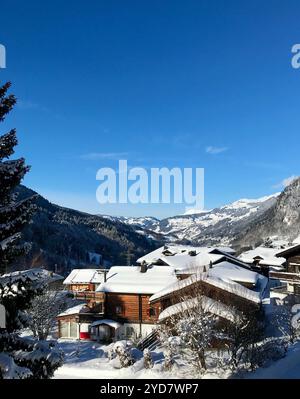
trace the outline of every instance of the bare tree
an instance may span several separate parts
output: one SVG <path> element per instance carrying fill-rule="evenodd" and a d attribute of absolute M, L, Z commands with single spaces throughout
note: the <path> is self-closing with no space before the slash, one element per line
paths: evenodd
<path fill-rule="evenodd" d="M 258 342 L 262 339 L 263 333 L 263 326 L 258 319 L 256 311 L 245 311 L 243 312 L 236 312 L 233 321 L 225 324 L 223 330 L 224 337 L 227 349 L 230 355 L 229 363 L 232 369 L 236 370 L 242 361 L 249 363 L 251 369 L 255 368 L 255 364 L 259 356 L 259 349 Z"/>
<path fill-rule="evenodd" d="M 216 290 L 214 299 L 210 298 L 205 295 L 205 275 L 207 270 L 203 270 L 201 276 L 194 274 L 189 280 L 185 287 L 184 280 L 173 296 L 172 306 L 165 310 L 166 319 L 164 325 L 164 330 L 169 332 L 169 337 L 176 335 L 180 338 L 181 353 L 197 373 L 202 372 L 207 368 L 207 356 L 211 347 L 223 347 L 230 354 L 229 363 L 232 369 L 237 369 L 241 361 L 253 364 L 258 357 L 258 352 L 259 348 L 256 344 L 262 337 L 262 324 L 259 319 L 259 313 L 258 309 L 243 308 L 242 310 L 240 305 L 239 310 L 235 307 L 226 305 L 218 299 L 218 293 Z"/>
<path fill-rule="evenodd" d="M 202 293 L 201 285 L 196 284 L 189 289 L 190 295 L 185 295 L 179 292 L 173 295 L 174 304 L 170 309 L 170 313 L 163 324 L 162 328 L 165 344 L 168 349 L 168 359 L 169 357 L 171 337 L 177 336 L 179 340 L 171 342 L 178 342 L 180 349 L 180 353 L 184 359 L 193 369 L 197 374 L 201 373 L 207 369 L 206 360 L 206 351 L 211 345 L 215 332 L 216 318 L 211 312 L 207 311 L 207 299 Z M 171 353 L 175 353 L 173 347 Z"/>
<path fill-rule="evenodd" d="M 299 335 L 299 331 L 298 320 L 299 318 L 297 314 L 293 314 L 291 306 L 287 306 L 281 305 L 283 306 L 278 306 L 277 311 L 274 315 L 273 320 L 274 325 L 282 335 L 282 337 L 292 344 L 295 342 Z"/>
<path fill-rule="evenodd" d="M 56 291 L 48 288 L 43 291 L 43 293 L 35 297 L 32 301 L 30 307 L 26 310 L 27 320 L 27 324 L 34 336 L 41 340 L 47 339 L 50 331 L 55 325 L 57 315 L 67 308 L 67 299 L 66 294 L 62 291 Z"/>

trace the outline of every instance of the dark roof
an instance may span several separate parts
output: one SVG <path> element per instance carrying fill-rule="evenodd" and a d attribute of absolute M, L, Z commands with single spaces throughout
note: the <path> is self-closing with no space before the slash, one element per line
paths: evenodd
<path fill-rule="evenodd" d="M 300 244 L 298 244 L 290 248 L 284 250 L 276 254 L 276 257 L 286 257 L 295 253 L 299 253 L 300 255 Z"/>

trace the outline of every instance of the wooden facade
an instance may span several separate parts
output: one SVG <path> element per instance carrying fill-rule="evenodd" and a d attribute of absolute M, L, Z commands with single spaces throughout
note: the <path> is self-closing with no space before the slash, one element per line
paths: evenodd
<path fill-rule="evenodd" d="M 292 273 L 300 273 L 300 245 L 298 245 L 291 248 L 289 248 L 281 252 L 280 252 L 275 256 L 279 257 L 282 257 L 286 259 L 286 271 Z"/>
<path fill-rule="evenodd" d="M 152 295 L 140 294 L 134 294 L 112 293 L 107 293 L 105 301 L 105 314 L 107 318 L 111 318 L 118 321 L 122 322 L 131 323 L 139 323 L 152 324 L 157 321 L 157 316 L 150 308 L 149 299 Z"/>
<path fill-rule="evenodd" d="M 95 291 L 96 287 L 95 288 L 95 284 L 91 283 L 82 283 L 80 284 L 71 284 L 68 286 L 69 290 L 73 292 L 86 291 Z"/>
<path fill-rule="evenodd" d="M 260 311 L 261 305 L 253 302 L 237 295 L 233 293 L 226 291 L 218 287 L 212 285 L 205 281 L 195 281 L 195 282 L 174 292 L 169 293 L 155 300 L 151 301 L 151 306 L 154 310 L 155 314 L 159 315 L 162 311 L 171 306 L 178 303 L 185 297 L 195 297 L 198 295 L 202 295 L 220 302 L 228 306 L 233 307 L 244 312 L 256 312 Z"/>
<path fill-rule="evenodd" d="M 275 271 L 270 272 L 270 277 L 277 279 L 283 282 L 287 283 L 287 292 L 295 295 L 300 296 L 300 245 L 295 246 L 287 249 L 276 254 L 277 257 L 282 257 L 286 259 L 285 266 L 285 272 L 273 272 Z"/>

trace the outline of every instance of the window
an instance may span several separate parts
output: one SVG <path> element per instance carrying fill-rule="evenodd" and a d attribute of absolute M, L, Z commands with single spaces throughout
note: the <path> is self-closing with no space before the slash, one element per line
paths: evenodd
<path fill-rule="evenodd" d="M 134 337 L 135 333 L 135 331 L 133 327 L 126 327 L 126 337 L 129 338 Z"/>
<path fill-rule="evenodd" d="M 72 321 L 70 323 L 70 337 L 75 338 L 77 338 L 77 334 L 78 336 L 77 332 L 78 328 L 77 327 L 77 323 Z"/>
<path fill-rule="evenodd" d="M 155 308 L 150 308 L 149 311 L 149 316 L 151 317 L 155 317 L 156 316 L 156 312 Z"/>
<path fill-rule="evenodd" d="M 68 322 L 60 321 L 60 336 L 63 337 L 69 337 L 69 324 Z"/>
<path fill-rule="evenodd" d="M 123 313 L 123 309 L 122 306 L 118 305 L 117 305 L 115 309 L 116 314 L 122 314 Z"/>

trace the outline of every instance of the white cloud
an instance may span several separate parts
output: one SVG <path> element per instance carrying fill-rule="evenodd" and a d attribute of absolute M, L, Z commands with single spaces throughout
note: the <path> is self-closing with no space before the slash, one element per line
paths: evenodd
<path fill-rule="evenodd" d="M 284 188 L 290 185 L 294 180 L 298 178 L 298 176 L 292 175 L 284 179 L 280 182 L 274 185 L 273 184 L 273 188 Z"/>
<path fill-rule="evenodd" d="M 103 159 L 110 160 L 115 160 L 122 159 L 128 155 L 129 154 L 124 152 L 116 153 L 106 153 L 93 152 L 89 153 L 80 155 L 80 158 L 84 160 L 105 160 Z"/>
<path fill-rule="evenodd" d="M 206 153 L 211 154 L 219 154 L 228 150 L 228 147 L 221 147 L 210 146 L 206 147 Z"/>
<path fill-rule="evenodd" d="M 23 110 L 39 110 L 49 112 L 50 110 L 46 107 L 42 105 L 35 102 L 33 102 L 29 100 L 17 100 L 17 107 L 18 107 Z"/>

